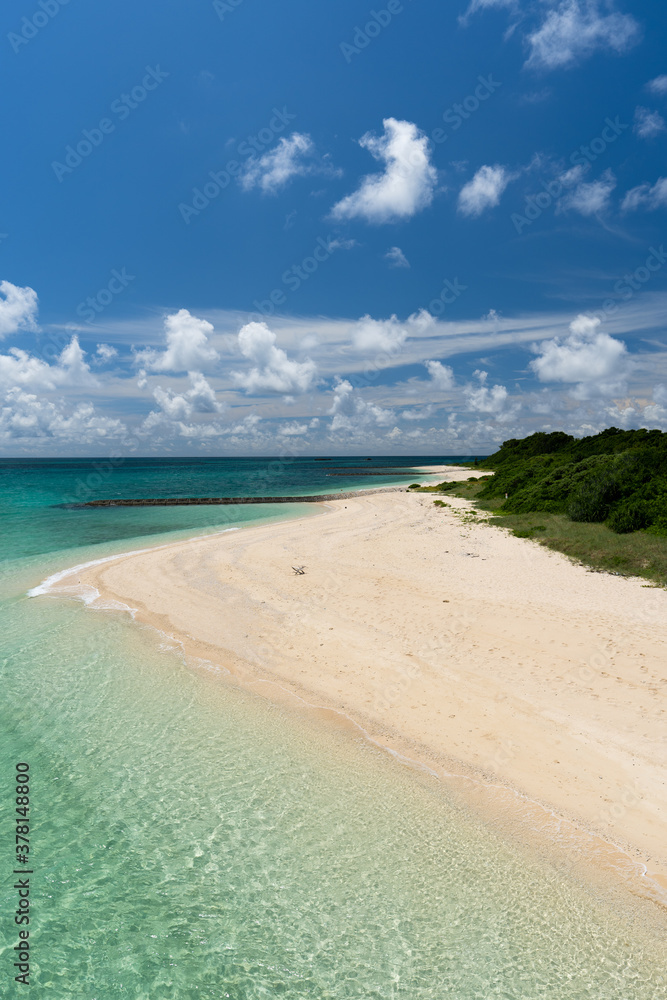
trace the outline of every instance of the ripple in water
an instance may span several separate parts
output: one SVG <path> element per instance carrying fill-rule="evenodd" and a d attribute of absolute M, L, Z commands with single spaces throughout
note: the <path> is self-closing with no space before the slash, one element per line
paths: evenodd
<path fill-rule="evenodd" d="M 655 1000 L 666 995 L 664 949 L 654 932 L 596 901 L 591 894 L 531 859 L 473 817 L 430 777 L 407 770 L 371 745 L 320 727 L 182 664 L 176 652 L 160 651 L 154 634 L 115 614 L 89 611 L 70 602 L 38 598 L 5 604 L 2 626 L 7 652 L 0 675 L 5 698 L 1 743 L 4 774 L 11 774 L 18 758 L 31 762 L 35 895 L 31 934 L 35 981 L 48 997 L 245 1000 L 278 996 L 320 998 L 455 998 L 459 1000 Z M 4 948 L 16 943 L 8 923 L 3 922 Z M 10 913 L 14 899 L 4 890 L 3 910 Z"/>

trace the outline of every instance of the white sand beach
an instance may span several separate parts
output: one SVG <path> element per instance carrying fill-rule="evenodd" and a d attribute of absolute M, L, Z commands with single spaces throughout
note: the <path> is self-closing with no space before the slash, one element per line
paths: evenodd
<path fill-rule="evenodd" d="M 388 493 L 326 503 L 323 516 L 276 523 L 174 544 L 109 561 L 62 580 L 63 588 L 76 582 L 97 588 L 104 601 L 115 600 L 136 609 L 136 618 L 181 639 L 186 653 L 224 666 L 234 680 L 272 697 L 296 696 L 310 706 L 337 711 L 359 725 L 372 738 L 443 775 L 459 774 L 474 788 L 490 786 L 553 825 L 565 818 L 617 848 L 667 890 L 667 659 L 665 652 L 667 593 L 634 580 L 590 572 L 560 555 L 483 522 L 466 501 L 450 498 L 442 509 L 426 494 Z M 471 472 L 450 467 L 446 478 L 467 478 Z"/>

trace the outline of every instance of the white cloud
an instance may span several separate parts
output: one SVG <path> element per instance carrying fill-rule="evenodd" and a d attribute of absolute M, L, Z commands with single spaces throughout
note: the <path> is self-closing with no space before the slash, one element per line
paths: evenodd
<path fill-rule="evenodd" d="M 225 408 L 225 404 L 216 400 L 215 392 L 206 379 L 200 372 L 189 372 L 189 376 L 191 383 L 191 388 L 185 395 L 192 403 L 195 412 L 206 413 L 223 412 Z"/>
<path fill-rule="evenodd" d="M 252 437 L 256 437 L 260 434 L 259 426 L 261 423 L 261 419 L 257 414 L 251 413 L 246 416 L 243 420 L 232 426 L 226 429 L 226 433 L 233 436 L 243 438 Z"/>
<path fill-rule="evenodd" d="M 36 322 L 38 309 L 38 300 L 36 292 L 31 287 L 19 287 L 5 280 L 0 283 L 0 338 L 14 333 L 21 329 L 28 330 L 37 330 Z"/>
<path fill-rule="evenodd" d="M 350 239 L 336 238 L 329 241 L 326 245 L 329 252 L 341 249 L 344 250 L 350 250 L 359 245 L 355 239 Z"/>
<path fill-rule="evenodd" d="M 411 421 L 419 421 L 430 418 L 436 410 L 433 404 L 429 404 L 423 407 L 414 409 L 404 409 L 401 413 L 401 418 Z"/>
<path fill-rule="evenodd" d="M 363 353 L 375 351 L 398 352 L 402 347 L 408 335 L 406 327 L 398 321 L 397 317 L 393 316 L 387 320 L 376 320 L 367 315 L 360 320 L 353 330 L 352 337 L 352 343 L 355 350 Z"/>
<path fill-rule="evenodd" d="M 60 442 L 71 442 L 77 445 L 104 441 L 126 436 L 128 430 L 120 420 L 98 416 L 90 403 L 81 404 L 68 414 L 63 405 L 39 398 L 35 395 L 27 392 L 17 386 L 9 390 L 0 412 L 0 440 L 8 442 L 18 439 L 26 445 L 32 441 L 37 444 L 54 439 Z"/>
<path fill-rule="evenodd" d="M 397 355 L 410 337 L 420 337 L 433 326 L 435 320 L 425 309 L 418 312 L 409 316 L 405 322 L 400 322 L 395 314 L 386 320 L 376 320 L 368 315 L 361 318 L 353 328 L 351 336 L 353 349 L 361 353 L 377 351 Z"/>
<path fill-rule="evenodd" d="M 366 176 L 357 190 L 334 205 L 331 214 L 336 220 L 362 218 L 371 223 L 381 224 L 411 217 L 431 204 L 437 179 L 437 172 L 430 161 L 430 151 L 427 137 L 411 122 L 388 118 L 383 120 L 384 134 L 379 137 L 369 132 L 359 140 L 359 144 L 370 152 L 374 158 L 385 163 L 385 173 Z"/>
<path fill-rule="evenodd" d="M 653 94 L 660 96 L 667 94 L 667 75 L 659 75 L 646 84 L 646 89 Z"/>
<path fill-rule="evenodd" d="M 454 388 L 454 373 L 452 368 L 434 360 L 423 362 L 428 371 L 432 382 L 435 388 L 440 391 L 448 391 Z"/>
<path fill-rule="evenodd" d="M 274 194 L 288 183 L 294 177 L 322 174 L 329 176 L 340 176 L 341 172 L 333 168 L 326 158 L 319 160 L 315 159 L 315 147 L 309 135 L 294 132 L 290 137 L 281 137 L 277 146 L 258 159 L 254 158 L 249 160 L 244 173 L 241 177 L 241 185 L 246 191 L 258 186 L 264 193 Z"/>
<path fill-rule="evenodd" d="M 118 354 L 117 350 L 110 345 L 101 343 L 97 347 L 96 354 L 102 362 L 106 362 L 117 356 Z"/>
<path fill-rule="evenodd" d="M 640 137 L 646 139 L 652 138 L 659 134 L 667 129 L 667 125 L 664 118 L 656 111 L 652 111 L 639 105 L 635 110 L 633 131 Z"/>
<path fill-rule="evenodd" d="M 73 336 L 70 342 L 63 350 L 53 365 L 49 364 L 37 357 L 17 348 L 11 348 L 7 355 L 0 355 L 0 387 L 19 387 L 36 391 L 51 391 L 63 387 L 92 387 L 98 384 L 85 360 L 85 355 L 81 348 L 77 337 Z"/>
<path fill-rule="evenodd" d="M 86 386 L 94 386 L 98 384 L 85 360 L 85 355 L 79 344 L 78 337 L 74 335 L 69 344 L 62 351 L 56 367 L 59 375 L 59 384 L 63 385 Z"/>
<path fill-rule="evenodd" d="M 667 206 L 667 176 L 658 179 L 652 187 L 648 182 L 628 191 L 623 200 L 621 207 L 623 211 L 632 211 L 642 207 L 648 210 L 653 210 Z"/>
<path fill-rule="evenodd" d="M 516 9 L 517 5 L 517 0 L 472 0 L 464 14 L 459 17 L 459 22 L 464 25 L 467 24 L 471 16 L 478 12 L 491 8 L 498 7 Z"/>
<path fill-rule="evenodd" d="M 505 386 L 498 384 L 489 387 L 486 383 L 489 375 L 486 371 L 476 370 L 473 374 L 478 380 L 479 386 L 470 385 L 465 390 L 465 396 L 467 404 L 469 410 L 479 413 L 489 414 L 497 418 L 513 416 L 516 409 L 506 413 L 509 395 Z"/>
<path fill-rule="evenodd" d="M 611 194 L 616 186 L 616 179 L 612 171 L 608 168 L 597 181 L 579 183 L 573 191 L 561 198 L 558 204 L 558 211 L 573 210 L 586 217 L 604 212 L 608 207 Z"/>
<path fill-rule="evenodd" d="M 538 355 L 529 365 L 541 382 L 579 383 L 578 395 L 582 398 L 587 398 L 592 394 L 606 395 L 620 390 L 630 367 L 629 357 L 625 344 L 599 329 L 601 322 L 599 318 L 580 315 L 570 323 L 568 335 L 563 338 L 557 337 L 532 347 Z"/>
<path fill-rule="evenodd" d="M 220 359 L 218 353 L 209 343 L 208 338 L 214 328 L 208 321 L 192 316 L 187 309 L 181 309 L 176 313 L 167 316 L 164 320 L 167 349 L 163 352 L 148 350 L 136 353 L 136 362 L 151 371 L 174 372 L 192 371 L 205 369 Z"/>
<path fill-rule="evenodd" d="M 152 411 L 146 419 L 144 426 L 151 427 L 164 420 L 177 421 L 184 421 L 191 418 L 196 413 L 204 414 L 217 413 L 222 413 L 226 408 L 224 404 L 216 400 L 215 392 L 203 375 L 198 372 L 189 372 L 188 376 L 190 380 L 190 389 L 183 393 L 176 393 L 171 389 L 158 386 L 153 390 L 153 396 L 161 411 Z"/>
<path fill-rule="evenodd" d="M 290 360 L 284 350 L 275 346 L 276 336 L 265 323 L 252 322 L 243 326 L 238 335 L 238 345 L 242 355 L 252 363 L 253 367 L 247 372 L 233 372 L 232 376 L 237 384 L 248 393 L 261 393 L 266 392 L 286 394 L 301 394 L 307 392 L 314 387 L 317 381 L 317 369 L 315 363 L 309 358 L 302 362 Z"/>
<path fill-rule="evenodd" d="M 384 255 L 385 259 L 389 261 L 389 266 L 393 268 L 410 268 L 410 264 L 402 250 L 396 246 L 392 246 Z"/>
<path fill-rule="evenodd" d="M 653 403 L 644 407 L 643 413 L 644 421 L 661 429 L 667 429 L 667 386 L 660 384 L 654 387 L 652 395 L 653 397 Z"/>
<path fill-rule="evenodd" d="M 278 429 L 278 433 L 283 436 L 303 436 L 309 431 L 309 424 L 307 423 L 300 424 L 296 422 L 290 422 L 292 423 L 282 424 Z"/>
<path fill-rule="evenodd" d="M 512 177 L 504 167 L 499 165 L 490 166 L 486 165 L 480 168 L 473 177 L 461 190 L 458 197 L 458 210 L 466 216 L 477 217 L 488 208 L 497 206 L 504 191 Z"/>
<path fill-rule="evenodd" d="M 597 0 L 563 0 L 555 10 L 550 10 L 541 26 L 527 38 L 531 51 L 525 66 L 537 69 L 550 69 L 568 67 L 600 50 L 611 50 L 618 53 L 624 52 L 638 42 L 640 33 L 638 24 L 632 16 L 616 12 L 602 13 L 601 7 L 609 9 L 609 3 L 600 4 Z"/>
<path fill-rule="evenodd" d="M 392 410 L 384 408 L 363 399 L 348 380 L 338 379 L 333 390 L 334 399 L 331 407 L 328 412 L 333 418 L 331 425 L 332 432 L 342 432 L 356 434 L 370 427 L 385 426 L 395 421 L 395 416 Z"/>

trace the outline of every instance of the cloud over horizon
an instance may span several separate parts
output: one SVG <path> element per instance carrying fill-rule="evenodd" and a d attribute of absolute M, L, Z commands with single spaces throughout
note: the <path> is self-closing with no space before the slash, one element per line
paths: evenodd
<path fill-rule="evenodd" d="M 274 393 L 287 394 L 303 394 L 313 388 L 317 381 L 317 367 L 310 358 L 302 362 L 290 360 L 284 350 L 276 346 L 276 334 L 263 322 L 252 322 L 243 326 L 238 335 L 238 344 L 240 352 L 253 366 L 247 371 L 231 373 L 236 384 L 248 394 Z"/>

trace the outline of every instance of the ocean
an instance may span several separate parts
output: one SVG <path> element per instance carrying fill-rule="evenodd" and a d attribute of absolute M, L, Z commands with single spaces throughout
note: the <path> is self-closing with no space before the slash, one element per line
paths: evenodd
<path fill-rule="evenodd" d="M 78 601 L 26 594 L 44 578 L 68 566 L 167 541 L 314 511 L 297 505 L 160 508 L 86 508 L 75 505 L 89 499 L 156 496 L 297 495 L 406 483 L 414 466 L 456 462 L 451 458 L 296 460 L 16 460 L 0 462 L 0 509 L 2 513 L 0 716 L 3 860 L 0 935 L 2 996 L 22 996 L 22 985 L 14 983 L 19 901 L 14 877 L 16 763 L 29 765 L 29 982 L 54 1000 L 195 1000 L 257 1000 L 277 996 L 331 1000 L 386 998 L 484 1000 L 656 1000 L 667 995 L 666 952 L 649 907 L 612 905 L 606 894 L 526 849 L 499 825 L 482 819 L 433 775 L 407 766 L 366 739 L 240 689 L 208 662 L 185 662 L 178 645 L 120 612 L 89 609 Z"/>

